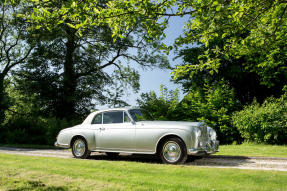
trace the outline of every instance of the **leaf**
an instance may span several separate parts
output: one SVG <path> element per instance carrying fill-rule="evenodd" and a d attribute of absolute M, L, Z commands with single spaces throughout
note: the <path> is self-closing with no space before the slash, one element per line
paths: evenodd
<path fill-rule="evenodd" d="M 216 7 L 216 11 L 219 12 L 221 8 L 221 5 L 219 5 Z"/>
<path fill-rule="evenodd" d="M 75 26 L 69 23 L 66 23 L 68 26 L 72 28 L 77 28 Z"/>

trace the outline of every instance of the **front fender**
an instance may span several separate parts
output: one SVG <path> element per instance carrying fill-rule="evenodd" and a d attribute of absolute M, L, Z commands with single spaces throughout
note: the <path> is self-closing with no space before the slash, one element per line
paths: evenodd
<path fill-rule="evenodd" d="M 189 132 L 188 134 L 188 132 L 184 130 L 181 130 L 177 132 L 168 132 L 161 136 L 158 140 L 156 144 L 154 149 L 156 154 L 158 147 L 162 140 L 168 137 L 175 136 L 175 137 L 179 137 L 184 143 L 186 147 L 187 150 L 190 146 L 191 142 L 191 136 Z"/>

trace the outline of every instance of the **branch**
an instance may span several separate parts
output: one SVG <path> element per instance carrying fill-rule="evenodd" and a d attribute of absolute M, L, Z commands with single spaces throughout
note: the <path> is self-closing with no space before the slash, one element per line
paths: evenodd
<path fill-rule="evenodd" d="M 170 16 L 168 17 L 175 16 L 181 16 L 188 15 L 192 14 L 196 12 L 196 10 L 192 10 L 194 11 L 189 11 L 181 13 L 156 13 L 157 16 Z"/>
<path fill-rule="evenodd" d="M 30 54 L 34 47 L 30 47 L 30 48 L 24 57 L 23 57 L 17 61 L 16 61 L 12 64 L 11 65 L 7 64 L 4 69 L 2 73 L 6 74 L 15 66 L 19 64 L 24 62 L 24 59 L 25 61 Z"/>
<path fill-rule="evenodd" d="M 116 59 L 118 59 L 121 55 L 120 53 L 121 49 L 118 49 L 117 54 L 117 55 L 113 57 L 110 61 L 103 65 L 99 67 L 93 68 L 85 72 L 78 73 L 75 75 L 76 77 L 77 78 L 91 74 L 93 72 L 95 72 L 103 69 L 111 65 L 115 65 L 116 67 L 116 62 L 115 64 Z"/>

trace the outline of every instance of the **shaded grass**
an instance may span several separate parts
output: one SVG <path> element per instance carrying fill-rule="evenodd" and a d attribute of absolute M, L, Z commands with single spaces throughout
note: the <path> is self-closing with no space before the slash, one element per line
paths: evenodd
<path fill-rule="evenodd" d="M 103 190 L 192 190 L 196 191 L 211 190 L 218 190 L 222 191 L 235 190 L 283 190 L 287 190 L 286 180 L 287 178 L 287 172 L 231 169 L 208 168 L 191 166 L 179 166 L 119 161 L 89 160 L 66 159 L 39 157 L 34 157 L 0 154 L 0 188 L 7 190 Z"/>
<path fill-rule="evenodd" d="M 54 146 L 48 145 L 43 145 L 27 144 L 0 144 L 0 147 L 7 147 L 20 148 L 24 148 L 39 149 L 57 149 L 59 148 Z"/>
<path fill-rule="evenodd" d="M 277 146 L 279 145 L 268 145 L 260 144 L 248 143 L 244 143 L 240 145 L 220 145 L 219 150 L 219 152 L 215 154 L 218 155 L 224 155 L 243 156 L 253 156 L 272 157 L 282 157 L 287 158 L 287 146 L 285 145 Z"/>

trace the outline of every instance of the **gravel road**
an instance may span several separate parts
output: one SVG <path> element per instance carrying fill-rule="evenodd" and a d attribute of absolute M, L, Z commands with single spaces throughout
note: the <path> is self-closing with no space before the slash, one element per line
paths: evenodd
<path fill-rule="evenodd" d="M 209 156 L 201 159 L 197 158 L 196 159 L 192 158 L 187 161 L 186 165 L 195 166 L 223 168 L 251 169 L 260 170 L 266 170 L 287 171 L 287 158 L 263 157 L 250 157 L 228 156 Z M 71 151 L 63 149 L 30 149 L 18 148 L 4 147 L 0 147 L 0 153 L 13 154 L 33 156 L 51 157 L 64 158 L 73 158 Z M 90 160 L 105 160 L 128 161 L 135 161 L 153 163 L 160 163 L 159 157 L 148 155 L 138 155 L 120 154 L 120 156 L 115 159 L 111 159 L 107 157 L 104 153 L 92 153 Z"/>

